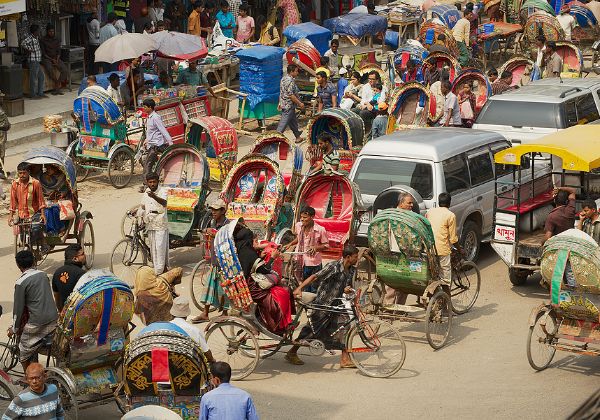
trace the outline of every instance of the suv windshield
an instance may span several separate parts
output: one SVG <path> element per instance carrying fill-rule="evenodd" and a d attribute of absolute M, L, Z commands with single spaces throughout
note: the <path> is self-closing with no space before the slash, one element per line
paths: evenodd
<path fill-rule="evenodd" d="M 478 117 L 476 121 L 477 124 L 484 124 L 523 127 L 556 128 L 563 128 L 558 126 L 559 120 L 556 109 L 556 104 L 552 103 L 512 101 L 502 100 L 488 100 Z"/>
<path fill-rule="evenodd" d="M 433 173 L 431 164 L 418 162 L 407 160 L 394 160 L 370 158 L 362 158 L 355 173 L 353 181 L 359 185 L 362 194 L 373 195 L 377 195 L 385 189 L 394 185 L 404 185 L 409 186 L 416 190 L 421 195 L 423 199 L 431 199 L 433 195 Z"/>

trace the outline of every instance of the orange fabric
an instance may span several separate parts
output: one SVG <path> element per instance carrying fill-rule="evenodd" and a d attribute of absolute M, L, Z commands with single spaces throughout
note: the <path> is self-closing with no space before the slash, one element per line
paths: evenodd
<path fill-rule="evenodd" d="M 200 36 L 201 34 L 201 27 L 200 14 L 195 10 L 193 10 L 190 14 L 188 18 L 188 33 L 194 35 Z"/>
<path fill-rule="evenodd" d="M 24 184 L 17 180 L 13 181 L 11 188 L 11 199 L 10 206 L 11 212 L 18 212 L 18 216 L 23 219 L 31 217 L 42 209 L 46 207 L 40 182 L 30 176 L 28 184 Z"/>

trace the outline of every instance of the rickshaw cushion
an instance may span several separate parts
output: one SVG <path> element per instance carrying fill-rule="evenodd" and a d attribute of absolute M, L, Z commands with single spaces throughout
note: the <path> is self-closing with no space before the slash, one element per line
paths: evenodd
<path fill-rule="evenodd" d="M 314 222 L 323 227 L 327 232 L 328 237 L 330 241 L 337 242 L 347 235 L 350 229 L 350 220 L 328 219 L 319 219 L 315 218 Z"/>
<path fill-rule="evenodd" d="M 553 200 L 553 191 L 550 190 L 522 202 L 519 209 L 516 204 L 505 208 L 505 210 L 510 211 L 519 212 L 519 214 L 525 214 L 531 211 L 541 207 L 552 202 Z"/>

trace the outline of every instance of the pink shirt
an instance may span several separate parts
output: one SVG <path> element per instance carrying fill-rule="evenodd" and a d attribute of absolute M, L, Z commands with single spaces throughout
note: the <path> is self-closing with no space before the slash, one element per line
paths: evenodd
<path fill-rule="evenodd" d="M 298 243 L 296 247 L 296 252 L 304 252 L 310 248 L 320 245 L 328 245 L 328 237 L 325 228 L 315 223 L 313 225 L 313 229 L 306 235 L 301 222 L 297 222 L 295 228 L 298 239 Z M 322 257 L 320 252 L 317 252 L 312 258 L 306 254 L 303 255 L 303 262 L 304 266 L 317 266 L 322 264 Z"/>
<path fill-rule="evenodd" d="M 250 16 L 243 17 L 239 16 L 237 18 L 237 27 L 238 27 L 236 39 L 239 42 L 244 42 L 248 40 L 250 36 L 252 28 L 256 27 L 255 26 L 254 19 Z"/>

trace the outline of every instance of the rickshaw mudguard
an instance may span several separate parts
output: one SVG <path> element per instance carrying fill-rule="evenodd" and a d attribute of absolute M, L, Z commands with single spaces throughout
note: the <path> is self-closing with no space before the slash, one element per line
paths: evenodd
<path fill-rule="evenodd" d="M 75 156 L 75 154 L 77 151 L 77 147 L 79 143 L 79 138 L 77 138 L 77 139 L 71 142 L 68 146 L 66 150 L 66 154 L 69 156 Z"/>
<path fill-rule="evenodd" d="M 78 395 L 77 384 L 75 378 L 69 368 L 65 368 L 53 367 L 49 366 L 45 368 L 48 377 L 56 376 L 60 378 L 66 383 L 69 388 L 70 392 L 74 395 Z"/>
<path fill-rule="evenodd" d="M 544 303 L 543 303 L 532 309 L 528 321 L 528 326 L 532 328 L 535 324 L 537 317 L 540 312 L 544 312 L 545 314 L 549 314 L 552 310 L 552 308 L 548 305 Z M 544 323 L 546 322 L 542 321 L 542 325 L 546 324 Z"/>
<path fill-rule="evenodd" d="M 223 315 L 210 319 L 205 328 L 204 332 L 206 333 L 212 326 L 220 323 L 229 322 L 234 322 L 240 324 L 247 329 L 252 332 L 255 336 L 259 336 L 260 332 L 257 327 L 253 325 L 245 319 L 237 316 L 227 315 Z"/>
<path fill-rule="evenodd" d="M 445 284 L 444 283 L 444 282 L 440 280 L 435 280 L 437 281 L 433 281 L 430 283 L 428 285 L 425 289 L 422 295 L 423 299 L 434 294 L 438 288 Z"/>
<path fill-rule="evenodd" d="M 117 143 L 112 146 L 111 147 L 107 155 L 107 159 L 110 160 L 116 151 L 124 147 L 126 147 L 133 155 L 133 152 L 129 146 L 125 143 L 124 142 L 122 143 Z"/>

